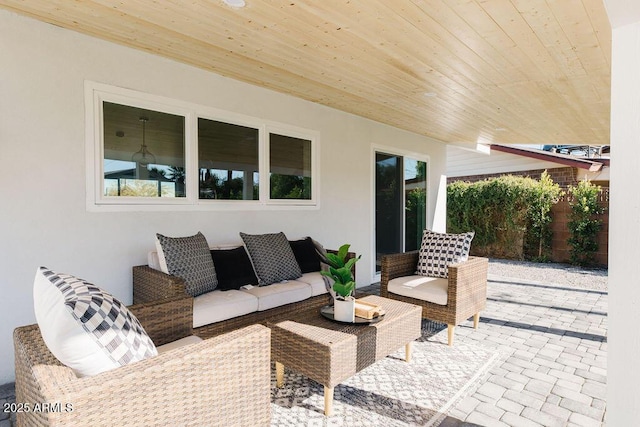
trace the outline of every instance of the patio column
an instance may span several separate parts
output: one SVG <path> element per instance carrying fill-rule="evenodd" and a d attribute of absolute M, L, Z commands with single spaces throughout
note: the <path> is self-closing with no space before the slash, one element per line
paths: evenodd
<path fill-rule="evenodd" d="M 637 367 L 640 356 L 640 336 L 637 329 L 640 325 L 640 245 L 640 180 L 638 176 L 640 168 L 640 7 L 637 2 L 618 0 L 605 0 L 613 30 L 612 37 L 611 141 L 612 149 L 609 251 L 609 284 L 608 383 L 606 424 L 612 426 L 623 426 L 640 425 L 640 403 L 637 398 L 640 391 L 640 371 Z"/>

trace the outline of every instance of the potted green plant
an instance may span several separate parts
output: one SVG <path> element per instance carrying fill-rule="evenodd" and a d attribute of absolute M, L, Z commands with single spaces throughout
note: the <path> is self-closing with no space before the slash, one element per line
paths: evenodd
<path fill-rule="evenodd" d="M 321 271 L 322 275 L 334 281 L 331 287 L 331 293 L 334 299 L 334 319 L 340 321 L 353 322 L 355 318 L 355 299 L 352 295 L 355 289 L 356 285 L 352 272 L 353 265 L 361 258 L 361 255 L 347 260 L 348 256 L 349 244 L 344 244 L 339 249 L 337 254 L 331 253 L 326 253 L 326 261 L 329 267 L 329 271 Z"/>

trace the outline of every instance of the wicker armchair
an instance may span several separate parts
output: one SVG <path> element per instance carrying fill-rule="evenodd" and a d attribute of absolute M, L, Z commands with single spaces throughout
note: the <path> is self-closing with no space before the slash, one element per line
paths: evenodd
<path fill-rule="evenodd" d="M 479 314 L 486 306 L 486 295 L 488 259 L 480 257 L 470 257 L 466 262 L 448 265 L 447 305 L 440 305 L 425 300 L 394 294 L 388 290 L 389 281 L 401 277 L 415 275 L 418 261 L 418 251 L 383 256 L 381 262 L 381 296 L 418 305 L 422 307 L 423 318 L 445 323 L 448 325 L 448 344 L 453 346 L 454 328 L 472 316 L 474 320 L 473 327 L 478 328 Z"/>
<path fill-rule="evenodd" d="M 17 426 L 112 426 L 116 425 L 139 426 L 163 426 L 167 425 L 196 426 L 206 425 L 210 426 L 247 425 L 266 426 L 270 424 L 270 330 L 262 326 L 255 325 L 207 340 L 168 351 L 155 357 L 90 377 L 79 378 L 51 354 L 42 338 L 37 324 L 17 328 L 14 332 L 16 375 L 16 403 L 32 411 L 17 413 Z M 190 335 L 192 330 L 192 298 L 169 298 L 160 302 L 130 306 L 131 310 L 138 318 L 156 345 L 161 345 Z"/>

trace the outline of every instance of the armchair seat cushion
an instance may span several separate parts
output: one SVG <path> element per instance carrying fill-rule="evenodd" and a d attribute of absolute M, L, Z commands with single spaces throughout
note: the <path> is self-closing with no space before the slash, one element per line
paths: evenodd
<path fill-rule="evenodd" d="M 410 275 L 393 279 L 388 282 L 388 292 L 410 298 L 413 298 L 445 306 L 447 305 L 447 301 L 448 279 L 442 278 L 430 277 L 418 275 Z"/>
<path fill-rule="evenodd" d="M 230 290 L 226 291 L 216 290 L 194 298 L 193 307 L 193 327 L 195 328 L 217 322 L 254 312 L 258 310 L 258 301 L 257 297 L 241 290 Z"/>

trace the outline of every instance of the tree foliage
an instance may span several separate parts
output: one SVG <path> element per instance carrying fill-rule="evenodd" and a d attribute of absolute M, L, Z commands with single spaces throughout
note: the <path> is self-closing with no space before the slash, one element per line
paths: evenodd
<path fill-rule="evenodd" d="M 558 185 L 554 183 L 545 171 L 540 181 L 531 178 L 509 175 L 471 183 L 459 181 L 449 184 L 447 188 L 447 218 L 449 231 L 457 233 L 475 230 L 474 247 L 485 249 L 484 254 L 491 256 L 492 247 L 501 247 L 505 254 L 516 254 L 522 257 L 523 250 L 522 245 L 526 242 L 536 242 L 534 254 L 527 250 L 527 255 L 532 258 L 544 259 L 546 251 L 550 250 L 551 233 L 549 225 L 551 221 L 550 211 L 553 204 L 557 203 L 562 193 Z"/>
<path fill-rule="evenodd" d="M 570 196 L 569 203 L 570 209 L 568 225 L 570 236 L 567 242 L 570 247 L 570 259 L 573 264 L 585 266 L 591 266 L 595 264 L 595 255 L 599 248 L 597 240 L 597 235 L 602 226 L 602 220 L 598 217 L 604 213 L 605 208 L 599 204 L 599 195 L 601 191 L 601 187 L 584 180 L 579 182 L 577 186 L 570 186 L 569 191 Z"/>
<path fill-rule="evenodd" d="M 422 233 L 426 226 L 426 190 L 423 188 L 416 188 L 409 191 L 406 196 L 405 215 L 405 250 L 408 251 L 419 249 Z"/>
<path fill-rule="evenodd" d="M 563 193 L 558 184 L 554 183 L 549 174 L 545 171 L 536 185 L 531 186 L 531 195 L 532 203 L 527 212 L 528 223 L 525 238 L 525 252 L 534 259 L 540 261 L 548 261 L 547 253 L 551 250 L 552 234 L 551 223 L 552 219 L 551 212 L 552 207 L 559 201 Z"/>
<path fill-rule="evenodd" d="M 270 195 L 270 199 L 294 199 L 311 200 L 311 178 L 302 176 L 278 174 L 273 173 L 270 177 L 270 182 L 271 186 Z"/>
<path fill-rule="evenodd" d="M 233 178 L 229 170 L 222 178 L 218 173 L 203 169 L 202 168 L 200 182 L 200 199 L 242 200 L 245 198 L 244 189 L 244 180 L 241 176 Z M 256 201 L 258 197 L 258 184 L 252 184 L 252 193 L 249 197 Z"/>

